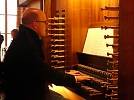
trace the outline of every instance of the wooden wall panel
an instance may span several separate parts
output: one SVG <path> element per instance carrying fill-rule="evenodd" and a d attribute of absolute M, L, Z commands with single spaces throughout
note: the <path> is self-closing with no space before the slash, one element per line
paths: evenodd
<path fill-rule="evenodd" d="M 80 36 L 79 40 L 80 42 L 79 46 L 80 46 L 79 50 L 81 50 L 78 52 L 82 52 L 86 38 L 86 37 L 88 30 L 89 24 L 91 21 L 91 11 L 90 13 L 91 7 L 90 9 L 91 2 L 90 4 L 89 0 L 85 0 L 84 2 L 81 0 L 80 7 L 81 5 L 80 10 Z M 82 37 L 84 38 L 81 38 Z"/>
<path fill-rule="evenodd" d="M 88 34 L 86 34 L 88 31 L 88 27 L 90 20 L 88 16 L 90 16 L 88 14 L 88 10 L 85 9 L 81 9 L 80 14 L 81 12 L 80 18 L 81 22 L 80 20 L 80 35 L 78 40 L 79 42 L 79 44 L 78 45 L 82 48 L 79 48 L 79 52 L 82 52 L 84 47 L 85 39 L 86 41 L 86 35 Z M 84 38 L 81 38 L 82 37 Z"/>
<path fill-rule="evenodd" d="M 65 10 L 67 6 L 67 2 L 66 4 L 67 0 L 61 0 L 61 9 Z"/>
<path fill-rule="evenodd" d="M 70 66 L 71 69 L 73 55 L 72 54 L 72 50 L 71 46 L 72 42 L 72 34 L 71 36 L 72 32 L 72 28 L 71 23 L 72 23 L 71 16 L 73 16 L 73 11 L 71 9 L 67 9 L 66 12 L 67 12 L 66 19 L 67 17 L 66 21 L 67 25 L 65 26 L 67 27 L 66 36 L 67 42 L 66 42 L 68 50 L 67 49 L 66 55 L 67 53 L 67 58 L 68 62 L 67 66 Z"/>
<path fill-rule="evenodd" d="M 88 12 L 87 7 L 88 3 L 86 2 L 89 0 L 84 0 L 84 2 L 81 1 L 83 0 L 70 0 L 66 3 L 68 3 L 67 10 L 67 17 L 69 21 L 70 29 L 69 31 L 72 33 L 70 33 L 71 37 L 71 50 L 70 54 L 71 58 L 71 64 L 79 63 L 77 61 L 76 52 L 82 52 L 83 47 L 87 31 L 88 23 Z"/>
<path fill-rule="evenodd" d="M 61 3 L 65 1 L 63 0 L 64 1 L 58 0 L 56 0 L 56 5 L 55 3 L 56 7 L 56 10 L 62 10 L 61 7 Z M 52 1 L 53 1 L 54 0 L 52 0 Z"/>
<path fill-rule="evenodd" d="M 99 22 L 103 21 L 103 17 L 101 12 L 100 11 L 102 0 L 91 0 L 91 21 L 94 22 Z"/>
<path fill-rule="evenodd" d="M 82 36 L 80 39 L 80 33 L 81 35 L 80 28 L 81 30 L 80 23 L 79 19 L 80 21 L 80 15 L 79 17 L 80 13 L 80 9 L 74 9 L 74 11 L 72 15 L 73 15 L 72 19 L 71 20 L 71 25 L 72 23 L 71 28 L 71 47 L 72 51 L 71 49 L 72 55 L 71 53 L 72 57 L 72 61 L 74 60 L 74 62 L 77 62 L 75 60 L 77 59 L 73 59 L 73 58 L 77 58 L 75 57 L 76 55 L 76 50 L 79 51 L 80 51 L 80 44 Z"/>
<path fill-rule="evenodd" d="M 47 18 L 50 18 L 51 16 L 51 0 L 45 0 L 44 3 L 44 11 L 46 14 Z"/>

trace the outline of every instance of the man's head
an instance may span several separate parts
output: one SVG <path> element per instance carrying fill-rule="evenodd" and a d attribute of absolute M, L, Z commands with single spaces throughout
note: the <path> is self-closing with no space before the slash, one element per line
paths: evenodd
<path fill-rule="evenodd" d="M 27 27 L 35 31 L 38 35 L 40 37 L 46 36 L 47 32 L 46 34 L 47 25 L 47 21 L 45 13 L 43 11 L 36 8 L 29 8 L 23 13 L 22 20 L 22 24 Z"/>
<path fill-rule="evenodd" d="M 18 33 L 18 29 L 14 29 L 11 31 L 11 35 L 14 39 L 16 37 Z"/>

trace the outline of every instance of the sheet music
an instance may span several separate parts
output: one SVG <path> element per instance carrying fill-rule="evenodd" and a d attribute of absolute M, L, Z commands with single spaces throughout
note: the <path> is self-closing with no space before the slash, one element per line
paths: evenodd
<path fill-rule="evenodd" d="M 112 29 L 103 30 L 105 29 L 102 30 L 101 28 L 89 28 L 88 31 L 86 39 L 83 50 L 83 53 L 91 54 L 96 55 L 109 57 L 111 56 L 107 56 L 107 52 L 112 53 L 113 53 L 113 49 L 112 46 L 106 47 L 107 42 L 109 44 L 113 44 L 113 38 L 110 38 L 104 39 L 104 35 L 111 35 L 112 37 L 114 30 Z"/>

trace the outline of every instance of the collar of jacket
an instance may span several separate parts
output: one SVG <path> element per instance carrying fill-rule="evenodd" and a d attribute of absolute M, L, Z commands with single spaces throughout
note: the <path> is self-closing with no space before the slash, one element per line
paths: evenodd
<path fill-rule="evenodd" d="M 39 37 L 35 31 L 29 28 L 24 26 L 25 25 L 20 24 L 19 29 L 19 34 L 25 34 L 28 40 L 32 43 L 34 43 L 38 45 L 42 46 L 42 41 Z"/>

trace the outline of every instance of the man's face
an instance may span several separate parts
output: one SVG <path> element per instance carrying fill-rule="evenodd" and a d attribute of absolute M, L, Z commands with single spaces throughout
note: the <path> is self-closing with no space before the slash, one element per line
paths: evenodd
<path fill-rule="evenodd" d="M 12 38 L 14 38 L 16 36 L 14 31 L 12 31 L 11 34 Z"/>
<path fill-rule="evenodd" d="M 42 21 L 43 22 L 38 22 L 38 34 L 41 36 L 39 37 L 43 37 L 47 35 L 47 25 L 45 21 L 44 22 Z"/>
<path fill-rule="evenodd" d="M 40 37 L 43 37 L 47 35 L 47 22 L 45 14 L 43 13 L 41 17 L 42 18 L 38 18 L 40 19 L 36 21 L 38 25 L 37 26 L 37 32 Z"/>

